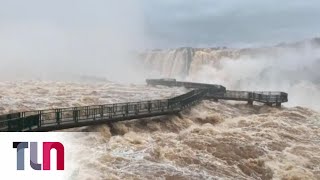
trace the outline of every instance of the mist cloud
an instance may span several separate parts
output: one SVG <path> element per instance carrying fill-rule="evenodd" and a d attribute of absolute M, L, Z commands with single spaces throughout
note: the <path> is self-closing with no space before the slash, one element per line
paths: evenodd
<path fill-rule="evenodd" d="M 135 71 L 130 64 L 135 60 L 130 52 L 144 45 L 145 41 L 144 34 L 143 17 L 139 1 L 83 1 L 62 1 L 62 0 L 47 2 L 36 0 L 30 1 L 1 1 L 0 14 L 0 63 L 1 79 L 23 78 L 27 77 L 46 78 L 65 78 L 73 76 L 85 75 L 102 76 L 114 80 L 125 80 L 136 75 Z"/>
<path fill-rule="evenodd" d="M 319 35 L 320 27 L 314 18 L 320 16 L 319 11 L 320 4 L 317 0 L 306 1 L 290 0 L 257 2 L 252 0 L 239 1 L 233 0 L 200 0 L 196 2 L 191 0 L 166 0 L 162 1 L 132 0 L 118 1 L 114 0 L 104 1 L 100 0 L 92 1 L 81 0 L 77 1 L 48 1 L 32 0 L 28 1 L 0 0 L 0 70 L 1 80 L 8 80 L 21 77 L 52 78 L 63 78 L 82 75 L 102 76 L 112 80 L 141 79 L 140 71 L 134 67 L 135 57 L 132 53 L 136 50 L 158 47 L 194 46 L 231 45 L 229 46 L 264 44 L 283 41 L 302 39 Z"/>
<path fill-rule="evenodd" d="M 320 68 L 320 47 L 306 42 L 304 45 L 296 48 L 289 48 L 285 47 L 272 50 L 268 53 L 261 53 L 255 56 L 242 56 L 239 58 L 234 59 L 230 58 L 221 58 L 219 66 L 204 65 L 197 73 L 190 75 L 189 80 L 221 84 L 232 90 L 279 91 L 283 91 L 289 93 L 289 101 L 287 105 L 294 106 L 301 106 L 310 107 L 320 111 L 319 98 L 320 100 L 320 73 L 318 72 Z"/>

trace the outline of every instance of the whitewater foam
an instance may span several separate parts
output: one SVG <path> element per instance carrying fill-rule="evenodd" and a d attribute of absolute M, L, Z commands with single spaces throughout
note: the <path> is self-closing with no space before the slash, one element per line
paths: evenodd
<path fill-rule="evenodd" d="M 239 103 L 223 101 L 215 102 L 207 100 L 192 108 L 185 110 L 179 115 L 163 116 L 102 125 L 65 130 L 66 131 L 80 131 L 84 133 L 80 136 L 76 136 L 75 159 L 77 166 L 72 177 L 78 179 L 320 179 L 320 140 L 320 113 L 313 110 L 301 107 L 291 107 L 273 108 L 259 104 L 250 107 L 244 103 Z M 12 110 L 27 110 L 41 108 L 48 108 L 60 106 L 89 105 L 102 103 L 121 102 L 129 100 L 153 99 L 169 97 L 186 92 L 184 88 L 155 87 L 143 85 L 122 85 L 114 83 L 81 83 L 28 81 L 26 82 L 2 82 L 1 87 L 2 97 L 0 103 L 3 108 L 2 113 Z"/>

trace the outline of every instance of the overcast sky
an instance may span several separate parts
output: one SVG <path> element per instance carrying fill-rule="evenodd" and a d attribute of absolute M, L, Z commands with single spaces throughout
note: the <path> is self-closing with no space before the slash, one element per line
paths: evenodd
<path fill-rule="evenodd" d="M 146 29 L 149 35 L 156 40 L 157 44 L 166 45 L 171 44 L 193 46 L 197 45 L 224 44 L 240 44 L 255 43 L 260 44 L 280 41 L 295 40 L 316 36 L 320 34 L 320 26 L 317 19 L 320 15 L 320 0 L 309 0 L 305 1 L 301 0 L 234 0 L 163 0 L 161 1 L 145 1 L 145 6 L 144 10 L 146 21 Z"/>
<path fill-rule="evenodd" d="M 81 32 L 89 34 L 95 32 L 110 34 L 114 37 L 119 36 L 120 41 L 127 41 L 138 43 L 137 46 L 167 47 L 178 46 L 196 46 L 257 43 L 257 44 L 290 40 L 297 40 L 320 35 L 320 25 L 317 21 L 320 16 L 320 0 L 310 0 L 306 1 L 300 0 L 217 0 L 150 0 L 95 0 L 91 1 L 81 0 L 76 1 L 60 0 L 49 1 L 39 0 L 0 0 L 0 28 L 8 31 L 19 31 L 24 27 L 26 32 L 17 32 L 17 35 L 25 37 L 29 33 L 37 31 L 45 37 L 50 39 L 48 31 L 61 38 L 58 33 L 72 32 Z"/>
<path fill-rule="evenodd" d="M 168 48 L 186 46 L 231 46 L 265 44 L 299 40 L 312 37 L 319 36 L 320 28 L 319 20 L 320 14 L 320 0 L 314 0 L 225 0 L 90 0 L 0 0 L 0 78 L 16 76 L 23 77 L 32 74 L 43 77 L 49 74 L 55 76 L 60 75 L 64 77 L 63 73 L 90 74 L 127 79 L 128 73 L 133 72 L 130 76 L 134 78 L 136 70 L 131 68 L 130 64 L 133 57 L 129 52 L 133 50 L 149 48 Z"/>

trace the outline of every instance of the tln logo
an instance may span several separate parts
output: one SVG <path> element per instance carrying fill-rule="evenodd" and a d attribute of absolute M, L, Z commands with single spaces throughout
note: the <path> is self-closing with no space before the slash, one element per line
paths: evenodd
<path fill-rule="evenodd" d="M 43 142 L 43 167 L 41 163 L 38 163 L 37 157 L 38 153 L 37 142 L 30 142 L 30 166 L 35 170 L 42 170 L 40 169 L 46 170 L 50 170 L 50 153 L 51 149 L 56 149 L 57 153 L 57 170 L 64 170 L 64 146 L 59 142 Z M 13 148 L 17 148 L 17 170 L 23 170 L 25 169 L 24 162 L 24 149 L 29 148 L 29 143 L 27 142 L 13 142 Z"/>

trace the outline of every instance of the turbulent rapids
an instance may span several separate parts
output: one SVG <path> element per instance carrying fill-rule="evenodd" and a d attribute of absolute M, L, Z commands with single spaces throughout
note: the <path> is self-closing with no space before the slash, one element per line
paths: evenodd
<path fill-rule="evenodd" d="M 190 110 L 183 111 L 180 116 L 163 117 L 127 122 L 120 122 L 109 125 L 85 127 L 76 130 L 87 132 L 85 136 L 79 136 L 81 142 L 77 162 L 79 166 L 75 172 L 74 177 L 78 178 L 107 179 L 137 178 L 198 179 L 232 178 L 237 179 L 269 179 L 273 178 L 294 179 L 319 179 L 320 173 L 319 168 L 320 160 L 319 143 L 320 129 L 320 114 L 315 111 L 301 107 L 283 108 L 279 109 L 259 105 L 249 106 L 245 104 L 222 101 L 218 102 L 206 100 Z M 185 93 L 187 89 L 180 87 L 169 88 L 162 86 L 155 87 L 143 85 L 124 85 L 113 83 L 79 83 L 32 81 L 23 81 L 19 82 L 1 82 L 1 114 L 13 110 L 27 110 L 43 108 L 52 108 L 64 106 L 75 106 L 111 103 L 115 102 L 136 101 L 142 98 L 151 99 L 170 97 Z"/>
<path fill-rule="evenodd" d="M 231 91 L 220 85 L 177 81 L 174 79 L 146 79 L 148 85 L 178 86 L 193 89 L 187 93 L 166 99 L 161 99 L 144 101 L 116 103 L 110 104 L 103 104 L 88 106 L 66 108 L 62 107 L 55 109 L 45 109 L 23 112 L 16 112 L 8 114 L 0 115 L 0 131 L 18 132 L 25 131 L 51 131 L 93 125 L 100 125 L 106 123 L 111 123 L 136 119 L 166 115 L 174 115 L 195 104 L 202 100 L 211 99 L 218 101 L 220 99 L 226 100 L 245 101 L 252 105 L 254 101 L 264 103 L 270 106 L 276 105 L 277 107 L 281 107 L 281 103 L 288 102 L 288 94 L 284 92 L 258 91 Z"/>
<path fill-rule="evenodd" d="M 205 100 L 190 109 L 183 110 L 179 115 L 163 116 L 123 122 L 78 128 L 64 131 L 79 131 L 83 133 L 75 137 L 78 143 L 74 148 L 75 156 L 74 179 L 285 179 L 320 179 L 320 117 L 319 108 L 320 86 L 318 70 L 320 66 L 320 55 L 318 45 L 306 43 L 308 45 L 283 46 L 261 49 L 240 50 L 220 49 L 198 50 L 190 49 L 190 57 L 185 49 L 150 52 L 143 55 L 143 62 L 145 66 L 157 69 L 162 76 L 175 77 L 182 77 L 186 80 L 208 83 L 222 84 L 233 89 L 272 90 L 288 91 L 291 101 L 280 108 L 275 108 L 255 102 L 252 107 L 245 102 L 220 101 Z M 108 81 L 80 82 L 33 80 L 34 81 L 0 81 L 0 114 L 6 114 L 11 112 L 66 107 L 83 106 L 156 99 L 170 98 L 186 93 L 188 89 L 181 87 L 148 86 L 143 83 L 123 84 Z"/>

